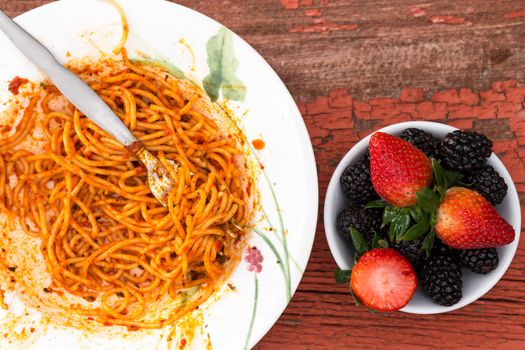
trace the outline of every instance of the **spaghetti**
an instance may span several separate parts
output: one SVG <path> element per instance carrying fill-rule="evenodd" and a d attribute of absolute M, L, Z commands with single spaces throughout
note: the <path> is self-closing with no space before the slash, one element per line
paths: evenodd
<path fill-rule="evenodd" d="M 244 229 L 252 218 L 252 209 L 249 203 L 251 183 L 244 166 L 243 153 L 238 141 L 222 132 L 216 122 L 195 108 L 199 94 L 185 98 L 175 78 L 164 71 L 129 61 L 123 50 L 122 59 L 116 72 L 96 66 L 85 66 L 77 72 L 154 155 L 167 167 L 176 186 L 169 192 L 167 208 L 163 206 L 151 195 L 145 169 L 131 153 L 67 102 L 54 86 L 50 85 L 32 96 L 14 132 L 0 140 L 0 210 L 18 223 L 27 234 L 42 238 L 41 251 L 52 279 L 52 290 L 63 289 L 92 303 L 91 307 L 75 307 L 83 314 L 94 317 L 102 323 L 138 327 L 157 328 L 173 322 L 208 298 L 226 277 L 238 259 L 243 243 Z M 147 319 L 148 312 L 158 300 L 178 300 L 189 289 L 198 291 L 190 301 L 180 303 L 170 316 L 160 319 Z M 25 141 L 39 132 L 45 136 L 41 138 L 44 152 L 30 151 L 23 147 Z"/>

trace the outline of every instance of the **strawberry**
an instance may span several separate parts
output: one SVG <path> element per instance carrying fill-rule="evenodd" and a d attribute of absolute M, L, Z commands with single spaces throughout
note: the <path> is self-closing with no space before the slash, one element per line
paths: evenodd
<path fill-rule="evenodd" d="M 432 179 L 432 167 L 429 158 L 421 151 L 411 144 L 403 140 L 388 134 L 381 132 L 376 132 L 371 138 L 369 143 L 370 155 L 370 166 L 372 183 L 376 193 L 393 206 L 402 207 L 413 205 L 417 203 L 416 193 L 422 189 L 430 186 Z"/>
<path fill-rule="evenodd" d="M 407 259 L 394 249 L 390 248 L 378 248 L 367 251 L 363 254 L 353 268 L 351 274 L 351 288 L 353 292 L 365 306 L 378 311 L 393 311 L 398 310 L 407 305 L 415 292 L 417 285 L 417 279 L 413 268 Z"/>
<path fill-rule="evenodd" d="M 477 249 L 494 247 L 511 243 L 514 239 L 515 233 L 513 228 L 482 195 L 472 190 L 460 187 L 452 187 L 446 192 L 443 200 L 436 212 L 436 218 L 435 231 L 439 238 L 447 245 L 457 249 Z"/>

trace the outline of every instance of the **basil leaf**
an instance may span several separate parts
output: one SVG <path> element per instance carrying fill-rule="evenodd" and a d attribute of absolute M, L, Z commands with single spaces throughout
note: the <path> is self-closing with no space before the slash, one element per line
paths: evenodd
<path fill-rule="evenodd" d="M 361 255 L 369 249 L 368 245 L 364 237 L 359 231 L 352 227 L 350 227 L 350 234 L 352 241 L 357 253 Z"/>
<path fill-rule="evenodd" d="M 416 194 L 418 200 L 418 204 L 421 209 L 425 212 L 430 214 L 437 208 L 441 201 L 440 196 L 429 188 L 425 188 L 420 191 Z"/>
<path fill-rule="evenodd" d="M 338 269 L 334 271 L 335 279 L 337 284 L 345 284 L 349 283 L 351 274 L 351 270 L 342 270 Z"/>
<path fill-rule="evenodd" d="M 401 239 L 404 241 L 409 241 L 414 240 L 422 236 L 426 233 L 427 233 L 430 227 L 430 223 L 427 221 L 420 221 L 408 229 Z"/>
<path fill-rule="evenodd" d="M 389 204 L 385 201 L 382 199 L 376 199 L 378 200 L 373 200 L 365 204 L 364 207 L 365 209 L 374 208 L 384 208 L 388 206 Z"/>
<path fill-rule="evenodd" d="M 433 246 L 435 235 L 435 233 L 433 229 L 431 229 L 431 230 L 427 235 L 423 241 L 422 245 L 422 249 L 426 252 L 426 256 L 427 258 L 430 257 Z"/>
<path fill-rule="evenodd" d="M 400 210 L 400 208 L 394 207 L 386 207 L 383 213 L 382 220 L 382 226 L 380 227 L 383 227 L 392 222 L 397 215 L 399 214 Z"/>

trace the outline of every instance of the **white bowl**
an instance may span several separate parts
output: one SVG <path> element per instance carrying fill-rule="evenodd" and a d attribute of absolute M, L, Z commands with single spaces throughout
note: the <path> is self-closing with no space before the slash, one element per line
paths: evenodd
<path fill-rule="evenodd" d="M 518 195 L 511 176 L 499 158 L 493 153 L 487 163 L 495 168 L 508 185 L 508 192 L 503 202 L 497 206 L 498 212 L 513 226 L 516 235 L 514 241 L 508 245 L 497 248 L 499 259 L 498 267 L 493 271 L 485 275 L 475 273 L 463 268 L 463 297 L 458 303 L 449 307 L 441 306 L 433 302 L 419 287 L 409 304 L 401 310 L 408 313 L 421 314 L 431 314 L 442 313 L 458 309 L 472 303 L 490 290 L 502 277 L 511 263 L 516 251 L 519 242 L 521 223 L 521 213 Z M 345 207 L 346 200 L 340 186 L 340 177 L 346 167 L 363 156 L 369 144 L 370 134 L 352 147 L 339 163 L 330 181 L 325 199 L 324 210 L 324 224 L 326 236 L 331 252 L 340 269 L 350 269 L 353 264 L 354 249 L 351 244 L 338 234 L 336 223 L 337 216 Z M 442 137 L 457 128 L 436 122 L 414 121 L 394 124 L 379 130 L 394 135 L 399 135 L 404 129 L 412 127 L 422 129 L 438 137 Z"/>

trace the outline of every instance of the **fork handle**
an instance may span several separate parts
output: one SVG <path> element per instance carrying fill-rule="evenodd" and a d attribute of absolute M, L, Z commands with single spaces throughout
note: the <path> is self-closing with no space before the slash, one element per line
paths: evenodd
<path fill-rule="evenodd" d="M 125 146 L 130 146 L 138 140 L 102 99 L 85 83 L 81 79 L 58 62 L 51 52 L 43 45 L 24 29 L 0 10 L 0 28 L 19 50 L 36 66 L 45 73 L 66 98 L 86 116 L 94 122 L 101 128 L 110 134 L 118 141 Z"/>

